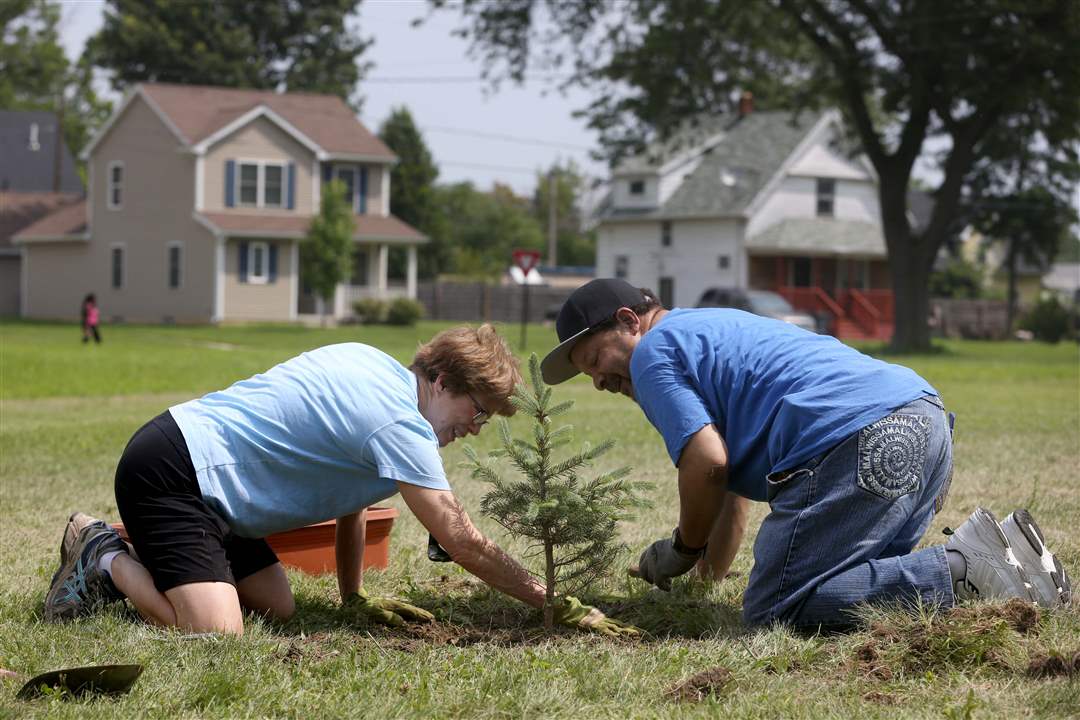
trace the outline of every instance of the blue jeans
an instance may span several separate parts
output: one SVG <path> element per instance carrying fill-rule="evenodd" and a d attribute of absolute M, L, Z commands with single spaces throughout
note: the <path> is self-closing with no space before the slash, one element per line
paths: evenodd
<path fill-rule="evenodd" d="M 793 470 L 768 476 L 770 512 L 763 522 L 754 545 L 755 562 L 744 597 L 743 616 L 748 626 L 779 622 L 802 628 L 847 626 L 855 619 L 846 611 L 859 604 L 889 601 L 916 601 L 951 606 L 955 600 L 943 545 L 911 552 L 943 503 L 951 480 L 952 462 L 951 416 L 947 416 L 939 398 L 928 396 L 910 403 L 856 433 L 822 455 Z"/>

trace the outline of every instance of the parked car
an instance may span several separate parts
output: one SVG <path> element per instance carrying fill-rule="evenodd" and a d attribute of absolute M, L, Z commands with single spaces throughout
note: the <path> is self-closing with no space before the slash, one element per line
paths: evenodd
<path fill-rule="evenodd" d="M 703 294 L 695 307 L 702 308 L 724 307 L 744 310 L 761 316 L 773 318 L 785 321 L 812 332 L 817 332 L 817 323 L 814 317 L 809 314 L 795 310 L 785 298 L 774 292 L 770 291 L 715 287 L 707 289 Z"/>

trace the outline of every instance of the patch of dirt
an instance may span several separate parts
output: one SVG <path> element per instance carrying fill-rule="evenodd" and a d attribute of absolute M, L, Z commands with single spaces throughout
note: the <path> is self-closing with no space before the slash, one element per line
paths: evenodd
<path fill-rule="evenodd" d="M 722 696 L 733 677 L 732 671 L 722 666 L 718 666 L 693 675 L 689 678 L 674 685 L 665 692 L 665 696 L 669 699 L 676 702 L 700 702 L 711 696 L 716 697 Z"/>
<path fill-rule="evenodd" d="M 340 654 L 338 650 L 328 648 L 328 642 L 331 636 L 329 632 L 320 632 L 295 638 L 278 650 L 277 657 L 283 664 L 294 665 L 304 662 L 320 662 Z"/>
<path fill-rule="evenodd" d="M 1041 654 L 1031 659 L 1027 671 L 1027 676 L 1038 679 L 1045 679 L 1066 676 L 1071 678 L 1080 674 L 1080 650 L 1069 653 L 1059 654 Z"/>
<path fill-rule="evenodd" d="M 1039 607 L 1014 597 L 1001 605 L 986 605 L 962 607 L 957 607 L 950 611 L 949 616 L 958 620 L 982 625 L 1004 619 L 1016 632 L 1023 634 L 1037 634 L 1040 616 Z"/>
<path fill-rule="evenodd" d="M 856 670 L 863 676 L 883 681 L 891 680 L 893 676 L 893 671 L 883 659 L 877 641 L 871 639 L 857 647 L 854 654 L 854 662 Z"/>
<path fill-rule="evenodd" d="M 871 691 L 864 694 L 862 697 L 865 701 L 881 705 L 895 705 L 899 703 L 899 699 L 894 695 L 889 693 L 878 691 Z"/>
<path fill-rule="evenodd" d="M 438 622 L 428 623 L 409 623 L 404 628 L 386 629 L 372 634 L 371 638 L 382 648 L 408 653 L 415 653 L 425 648 L 450 646 L 461 647 L 484 644 L 500 647 L 509 647 L 538 644 L 556 637 L 572 634 L 572 630 L 557 628 L 548 634 L 541 628 L 532 627 L 526 628 L 491 627 L 485 628 L 467 627 Z"/>

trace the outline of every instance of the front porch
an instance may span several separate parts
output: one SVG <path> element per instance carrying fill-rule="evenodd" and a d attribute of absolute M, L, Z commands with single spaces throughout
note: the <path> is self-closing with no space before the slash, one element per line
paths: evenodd
<path fill-rule="evenodd" d="M 886 340 L 892 337 L 894 325 L 894 301 L 886 260 L 830 257 L 751 256 L 750 288 L 776 291 L 797 309 L 815 316 L 830 334 L 842 339 L 867 339 Z"/>
<path fill-rule="evenodd" d="M 417 294 L 417 246 L 412 244 L 405 246 L 386 243 L 369 243 L 357 242 L 350 279 L 336 288 L 330 314 L 333 318 L 342 319 L 354 316 L 353 303 L 362 299 L 372 298 L 386 301 L 401 297 L 415 299 Z M 309 317 L 320 318 L 321 307 L 317 299 L 304 284 L 301 275 L 301 288 L 298 299 L 298 314 L 302 322 Z"/>

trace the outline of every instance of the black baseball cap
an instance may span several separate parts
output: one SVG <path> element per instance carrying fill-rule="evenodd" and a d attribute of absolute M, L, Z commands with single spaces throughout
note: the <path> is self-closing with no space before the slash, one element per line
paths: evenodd
<path fill-rule="evenodd" d="M 603 278 L 590 281 L 573 292 L 564 303 L 557 317 L 556 329 L 560 344 L 547 354 L 540 365 L 544 382 L 552 385 L 562 383 L 580 372 L 570 361 L 570 353 L 578 341 L 582 339 L 596 326 L 610 319 L 621 307 L 632 307 L 645 302 L 646 297 L 639 289 L 621 279 Z"/>

